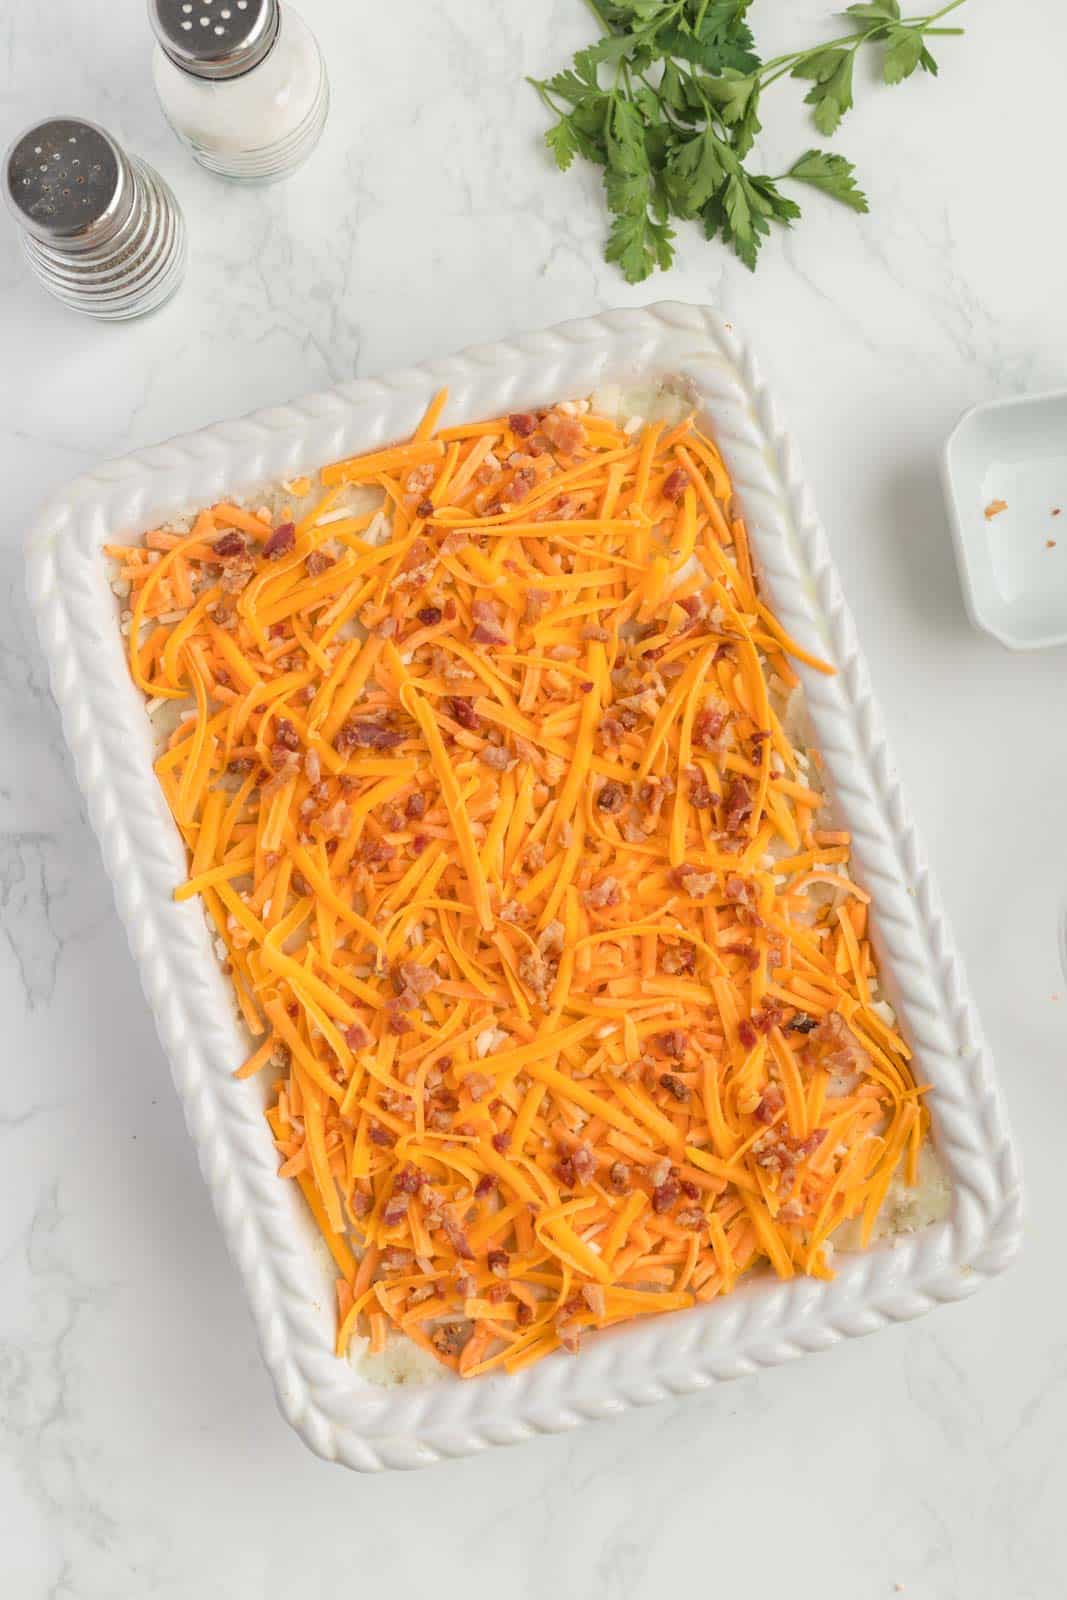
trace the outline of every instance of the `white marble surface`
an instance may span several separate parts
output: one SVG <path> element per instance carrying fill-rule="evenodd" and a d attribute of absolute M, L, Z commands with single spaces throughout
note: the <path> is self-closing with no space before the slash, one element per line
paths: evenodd
<path fill-rule="evenodd" d="M 1066 20 L 1059 0 L 967 7 L 968 38 L 944 44 L 942 78 L 881 91 L 861 76 L 859 108 L 837 143 L 860 165 L 874 213 L 860 221 L 812 199 L 804 226 L 770 245 L 756 277 L 693 236 L 671 275 L 632 291 L 600 259 L 602 219 L 590 175 L 554 176 L 540 150 L 541 110 L 520 75 L 550 71 L 587 28 L 579 0 L 517 6 L 502 0 L 301 0 L 326 49 L 334 86 L 333 118 L 313 163 L 282 188 L 241 194 L 198 172 L 169 137 L 152 98 L 140 4 L 8 5 L 0 18 L 0 142 L 34 117 L 68 110 L 100 120 L 171 179 L 187 211 L 193 256 L 181 297 L 144 325 L 98 328 L 52 305 L 27 277 L 10 227 L 0 225 L 0 861 L 0 992 L 6 1047 L 0 1082 L 0 1593 L 8 1600 L 253 1600 L 357 1592 L 368 1580 L 398 1600 L 476 1593 L 647 1600 L 668 1590 L 852 1600 L 1054 1600 L 1067 1574 L 1067 1297 L 1062 1286 L 1062 1132 L 1067 1111 L 1067 985 L 1058 970 L 1054 926 L 1064 880 L 1065 651 L 1013 657 L 965 623 L 936 476 L 937 448 L 961 409 L 979 399 L 1065 383 L 1067 223 L 1058 197 Z M 358 1480 L 308 1456 L 277 1416 L 72 781 L 22 601 L 20 534 L 48 490 L 102 458 L 205 422 L 431 353 L 657 294 L 720 303 L 757 342 L 801 445 L 867 647 L 889 726 L 993 1042 L 1028 1168 L 1029 1246 L 1017 1269 L 972 1301 L 828 1356 L 611 1424 L 413 1476 Z M 826 23 L 824 0 L 756 8 L 768 44 L 799 42 Z M 786 86 L 763 149 L 773 171 L 811 140 Z M 1020 76 L 1009 63 L 1022 16 L 1031 47 Z"/>

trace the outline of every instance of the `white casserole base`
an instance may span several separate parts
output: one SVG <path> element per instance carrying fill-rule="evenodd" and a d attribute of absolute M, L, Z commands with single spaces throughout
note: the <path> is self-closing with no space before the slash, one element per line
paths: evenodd
<path fill-rule="evenodd" d="M 1021 1227 L 1018 1164 L 973 1008 L 888 755 L 853 626 L 797 461 L 746 347 L 714 311 L 669 304 L 597 317 L 338 389 L 139 452 L 82 477 L 46 508 L 28 542 L 28 584 L 68 743 L 206 1181 L 245 1287 L 282 1412 L 316 1453 L 362 1470 L 409 1467 L 564 1428 L 777 1363 L 962 1297 L 1007 1264 L 1018 1247 Z M 429 1383 L 393 1370 L 386 1388 L 334 1357 L 334 1274 L 296 1187 L 278 1180 L 261 1085 L 232 1079 L 244 1046 L 198 901 L 175 905 L 171 891 L 185 873 L 184 850 L 152 771 L 152 737 L 142 698 L 128 676 L 103 547 L 228 495 L 245 495 L 339 457 L 379 447 L 409 434 L 437 387 L 450 385 L 449 419 L 485 416 L 592 392 L 607 383 L 654 383 L 670 373 L 687 379 L 726 460 L 744 509 L 769 600 L 790 632 L 840 669 L 833 679 L 800 668 L 837 815 L 853 834 L 853 871 L 874 897 L 874 931 L 885 991 L 913 1048 L 917 1078 L 929 1082 L 937 1150 L 953 1190 L 948 1220 L 838 1260 L 834 1281 L 751 1279 L 724 1300 L 590 1337 L 578 1358 L 559 1353 L 515 1375 Z"/>

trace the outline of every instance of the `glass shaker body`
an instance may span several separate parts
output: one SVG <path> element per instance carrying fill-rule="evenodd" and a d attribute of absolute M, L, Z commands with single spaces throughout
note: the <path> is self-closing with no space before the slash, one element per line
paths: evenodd
<path fill-rule="evenodd" d="M 81 119 L 57 118 L 35 125 L 14 141 L 5 158 L 6 199 L 22 230 L 22 246 L 35 277 L 52 295 L 71 308 L 102 320 L 116 321 L 141 316 L 164 303 L 180 284 L 186 264 L 186 238 L 183 216 L 167 184 L 148 164 L 124 152 L 104 130 Z"/>
<path fill-rule="evenodd" d="M 153 77 L 161 106 L 172 128 L 202 166 L 222 176 L 249 182 L 268 182 L 285 177 L 305 160 L 320 139 L 329 107 L 328 77 L 316 38 L 299 13 L 279 3 L 277 34 L 269 50 L 252 68 L 236 76 L 202 76 L 177 64 L 157 42 L 153 55 Z"/>

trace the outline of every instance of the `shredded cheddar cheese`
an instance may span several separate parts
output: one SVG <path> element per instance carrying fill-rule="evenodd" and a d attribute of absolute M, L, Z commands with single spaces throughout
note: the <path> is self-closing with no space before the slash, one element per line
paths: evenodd
<path fill-rule="evenodd" d="M 335 464 L 286 490 L 318 500 L 279 518 L 224 502 L 200 513 L 187 533 L 156 529 L 139 544 L 109 548 L 128 607 L 130 671 L 152 706 L 177 716 L 155 768 L 190 857 L 178 900 L 202 897 L 254 1045 L 236 1076 L 268 1075 L 268 1119 L 284 1177 L 296 1179 L 338 1269 L 338 1354 L 360 1333 L 379 1350 L 390 1332 L 406 1336 L 463 1377 L 523 1366 L 595 1329 L 727 1295 L 760 1262 L 781 1276 L 831 1276 L 828 1239 L 845 1220 L 859 1219 L 866 1240 L 898 1168 L 913 1181 L 928 1116 L 878 986 L 865 893 L 849 876 L 849 834 L 825 826 L 818 760 L 789 734 L 793 660 L 832 671 L 787 634 L 765 602 L 723 461 L 691 416 L 627 432 L 582 404 L 440 428 L 442 393 L 410 441 Z M 352 485 L 379 492 L 380 511 L 351 509 Z"/>

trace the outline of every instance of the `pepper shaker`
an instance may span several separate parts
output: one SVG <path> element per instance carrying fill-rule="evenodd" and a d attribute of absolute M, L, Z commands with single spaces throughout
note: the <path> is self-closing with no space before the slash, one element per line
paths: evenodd
<path fill-rule="evenodd" d="M 161 305 L 180 284 L 187 256 L 183 216 L 169 187 L 148 164 L 124 152 L 105 130 L 82 119 L 54 118 L 34 125 L 15 140 L 4 159 L 5 197 L 22 231 L 23 248 L 35 275 L 45 288 L 69 307 L 106 321 L 137 317 Z"/>
<path fill-rule="evenodd" d="M 328 79 L 317 40 L 299 14 L 279 0 L 148 0 L 150 19 L 158 42 L 153 57 L 153 76 L 161 107 L 174 132 L 204 167 L 223 176 L 254 183 L 285 177 L 306 159 L 318 142 L 327 116 L 329 101 Z"/>

